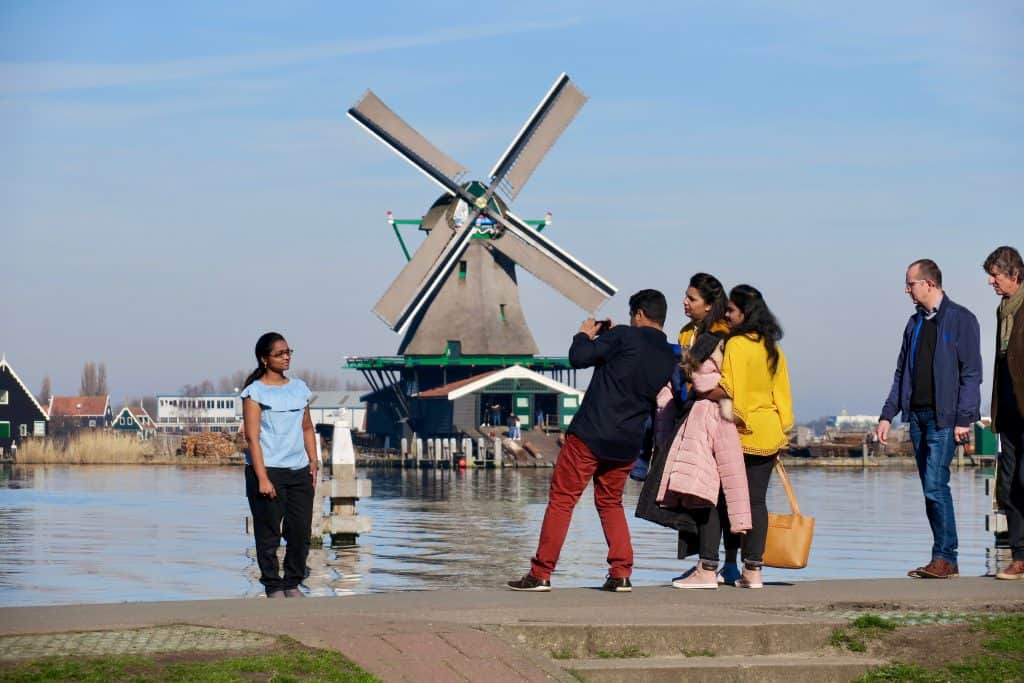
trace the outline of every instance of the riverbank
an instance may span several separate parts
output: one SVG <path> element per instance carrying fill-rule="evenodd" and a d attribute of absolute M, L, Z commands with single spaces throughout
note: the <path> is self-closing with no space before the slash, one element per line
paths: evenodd
<path fill-rule="evenodd" d="M 725 587 L 716 591 L 679 591 L 667 586 L 638 588 L 629 594 L 606 593 L 592 588 L 558 589 L 557 575 L 553 592 L 527 595 L 504 590 L 430 591 L 272 601 L 257 599 L 0 608 L 0 637 L 146 628 L 182 624 L 291 636 L 306 646 L 336 651 L 384 681 L 575 681 L 680 680 L 851 680 L 872 668 L 896 662 L 912 663 L 911 642 L 927 645 L 926 639 L 911 637 L 914 624 L 961 623 L 968 627 L 972 619 L 993 612 L 1019 614 L 1024 610 L 1024 594 L 1019 583 L 972 577 L 941 581 L 897 579 L 772 583 L 759 592 Z M 852 630 L 856 617 L 880 615 L 898 625 L 905 638 L 892 645 L 868 645 L 862 653 L 833 633 Z M 945 637 L 938 667 L 957 659 L 957 641 Z M 960 654 L 973 654 L 965 642 Z"/>
<path fill-rule="evenodd" d="M 233 437 L 224 434 L 208 433 L 185 436 L 157 434 L 143 440 L 137 434 L 103 430 L 82 432 L 68 436 L 25 439 L 17 450 L 14 462 L 20 465 L 53 464 L 66 465 L 237 465 L 245 461 Z"/>

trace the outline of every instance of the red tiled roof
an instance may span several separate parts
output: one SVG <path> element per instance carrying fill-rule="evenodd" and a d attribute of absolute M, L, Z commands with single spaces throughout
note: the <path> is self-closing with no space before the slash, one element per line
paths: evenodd
<path fill-rule="evenodd" d="M 485 377 L 500 371 L 501 370 L 493 370 L 484 373 L 428 390 L 420 392 L 415 396 L 418 398 L 446 398 L 449 393 Z"/>
<path fill-rule="evenodd" d="M 129 406 L 129 409 L 134 416 L 139 417 L 149 417 L 148 413 L 143 407 L 139 406 Z"/>
<path fill-rule="evenodd" d="M 108 400 L 108 396 L 68 396 L 60 397 L 54 396 L 50 405 L 50 417 L 65 416 L 87 416 L 104 417 Z"/>

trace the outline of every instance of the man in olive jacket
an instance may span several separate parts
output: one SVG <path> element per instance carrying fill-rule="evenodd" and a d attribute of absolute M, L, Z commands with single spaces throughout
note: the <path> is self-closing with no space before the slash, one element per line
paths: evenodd
<path fill-rule="evenodd" d="M 1024 289 L 1021 285 L 1024 274 L 1024 263 L 1019 252 L 1010 246 L 1001 246 L 992 252 L 985 261 L 983 267 L 988 276 L 988 283 L 1001 298 L 997 311 L 996 349 L 991 410 L 993 431 L 1000 435 L 1001 451 L 998 460 L 997 489 L 997 501 L 1006 514 L 1012 560 L 1009 566 L 997 573 L 996 579 L 1013 580 L 1024 578 L 1024 472 L 1022 440 L 1024 433 L 1024 335 Z"/>

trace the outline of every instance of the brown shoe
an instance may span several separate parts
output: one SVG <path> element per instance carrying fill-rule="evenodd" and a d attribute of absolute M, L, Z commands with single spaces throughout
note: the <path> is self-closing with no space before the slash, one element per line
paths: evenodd
<path fill-rule="evenodd" d="M 940 558 L 933 558 L 929 564 L 907 573 L 914 578 L 937 579 L 943 579 L 959 577 L 957 565 Z"/>
<path fill-rule="evenodd" d="M 1024 579 L 1024 560 L 1014 560 L 1004 569 L 996 574 L 996 578 L 1002 580 L 1015 580 Z"/>
<path fill-rule="evenodd" d="M 932 561 L 926 564 L 915 569 L 911 569 L 905 573 L 911 579 L 922 579 L 924 576 L 923 572 L 933 568 L 935 564 L 934 558 Z"/>

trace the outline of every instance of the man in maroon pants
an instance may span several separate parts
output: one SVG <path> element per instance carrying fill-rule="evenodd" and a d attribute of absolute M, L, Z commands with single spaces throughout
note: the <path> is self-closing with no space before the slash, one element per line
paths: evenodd
<path fill-rule="evenodd" d="M 648 289 L 635 294 L 629 299 L 630 326 L 611 326 L 610 321 L 585 320 L 574 338 L 568 355 L 573 368 L 594 367 L 593 375 L 580 408 L 569 427 L 567 436 L 556 463 L 550 487 L 548 503 L 535 556 L 531 559 L 531 570 L 520 579 L 508 582 L 510 590 L 544 592 L 551 590 L 550 579 L 566 537 L 573 509 L 589 482 L 593 480 L 595 503 L 609 548 L 607 559 L 610 567 L 603 591 L 630 592 L 633 554 L 629 530 L 622 504 L 623 489 L 633 464 L 642 449 L 645 421 L 652 415 L 657 394 L 670 380 L 675 364 L 674 352 L 662 330 L 668 308 L 663 293 Z"/>

